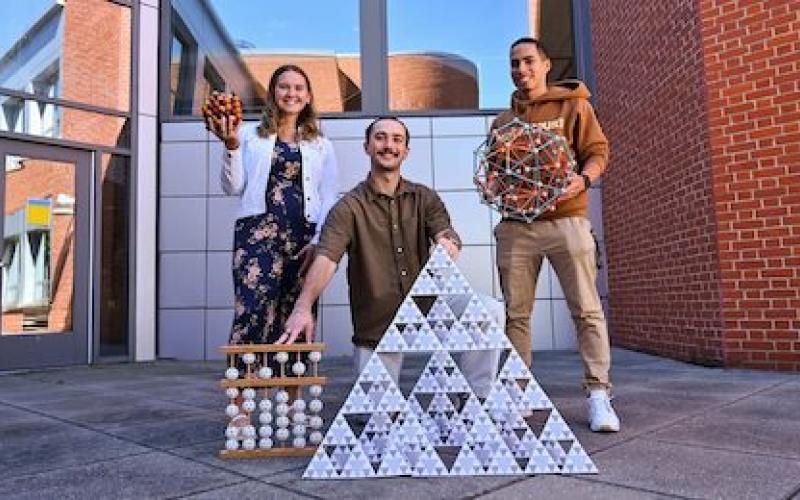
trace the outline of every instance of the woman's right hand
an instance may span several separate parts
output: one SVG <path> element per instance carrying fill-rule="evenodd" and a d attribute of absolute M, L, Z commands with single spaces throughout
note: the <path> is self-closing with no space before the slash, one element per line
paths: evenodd
<path fill-rule="evenodd" d="M 237 149 L 239 145 L 238 133 L 241 125 L 241 120 L 236 115 L 230 114 L 215 115 L 208 113 L 204 113 L 206 122 L 207 129 L 222 141 L 229 150 Z M 209 109 L 213 106 L 212 101 L 212 95 L 206 99 L 203 109 Z"/>

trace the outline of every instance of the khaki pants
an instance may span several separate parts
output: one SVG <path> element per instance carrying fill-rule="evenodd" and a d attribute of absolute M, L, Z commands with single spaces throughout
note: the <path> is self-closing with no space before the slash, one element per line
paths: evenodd
<path fill-rule="evenodd" d="M 587 390 L 600 388 L 609 389 L 610 347 L 605 318 L 596 285 L 597 270 L 594 239 L 591 234 L 589 220 L 583 217 L 569 217 L 548 221 L 536 221 L 532 223 L 513 221 L 501 221 L 494 230 L 497 243 L 497 264 L 506 305 L 506 332 L 511 342 L 530 367 L 531 361 L 531 341 L 530 318 L 534 302 L 536 285 L 543 258 L 548 257 L 558 277 L 577 331 L 579 351 L 584 364 L 584 386 Z"/>

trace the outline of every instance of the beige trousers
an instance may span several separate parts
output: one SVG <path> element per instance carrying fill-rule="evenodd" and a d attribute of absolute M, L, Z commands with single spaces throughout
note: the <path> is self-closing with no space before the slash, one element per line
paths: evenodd
<path fill-rule="evenodd" d="M 579 351 L 584 365 L 584 386 L 587 390 L 596 389 L 610 389 L 609 371 L 610 367 L 610 347 L 605 318 L 596 285 L 597 270 L 594 239 L 591 234 L 589 220 L 583 217 L 569 217 L 548 221 L 536 221 L 529 223 L 504 220 L 495 227 L 497 246 L 497 264 L 506 307 L 506 332 L 511 342 L 529 366 L 532 362 L 530 320 L 535 297 L 536 285 L 544 256 L 550 261 L 558 277 L 577 331 Z"/>

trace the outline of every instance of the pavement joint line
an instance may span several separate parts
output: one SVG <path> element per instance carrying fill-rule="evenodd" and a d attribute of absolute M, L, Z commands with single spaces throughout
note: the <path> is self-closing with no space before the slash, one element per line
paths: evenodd
<path fill-rule="evenodd" d="M 799 483 L 795 490 L 791 492 L 786 496 L 784 500 L 797 500 L 800 496 L 800 485 Z"/>
<path fill-rule="evenodd" d="M 800 462 L 800 457 L 796 456 L 782 455 L 776 455 L 757 451 L 723 447 L 715 446 L 704 444 L 686 442 L 674 441 L 664 438 L 653 437 L 652 440 L 656 442 L 667 444 L 676 445 L 705 450 L 731 452 L 735 453 L 760 457 L 782 459 L 796 462 Z"/>
<path fill-rule="evenodd" d="M 611 444 L 607 446 L 592 450 L 590 456 L 595 454 L 604 452 L 621 445 L 626 444 L 632 441 L 648 434 L 654 434 L 685 421 L 692 419 L 737 403 L 743 400 L 763 392 L 769 391 L 790 382 L 790 380 L 787 380 L 766 386 L 744 395 L 742 395 L 731 400 L 707 407 L 676 418 L 665 423 L 644 429 L 641 431 Z"/>
<path fill-rule="evenodd" d="M 7 475 L 5 471 L 3 477 L 0 481 L 0 485 L 8 480 L 15 480 L 29 478 L 49 473 L 80 467 L 94 466 L 98 464 L 146 455 L 151 453 L 154 451 L 149 449 L 144 451 L 123 455 L 74 464 L 50 467 L 46 470 L 13 475 L 15 474 Z"/>
<path fill-rule="evenodd" d="M 653 489 L 636 486 L 625 485 L 616 483 L 610 481 L 597 478 L 597 476 L 592 477 L 575 475 L 577 476 L 569 476 L 572 478 L 580 481 L 591 482 L 605 485 L 612 486 L 639 492 L 655 494 L 683 500 L 697 500 L 703 497 L 689 497 L 661 491 Z"/>
<path fill-rule="evenodd" d="M 230 487 L 242 484 L 249 482 L 248 480 L 242 480 L 234 482 L 215 487 L 212 487 L 195 490 L 188 493 L 176 495 L 169 496 L 163 497 L 166 499 L 175 500 L 177 499 L 190 498 L 193 496 L 205 493 L 211 492 Z"/>
<path fill-rule="evenodd" d="M 493 490 L 489 489 L 484 490 L 475 494 L 465 496 L 460 498 L 463 500 L 469 500 L 478 499 L 483 496 L 493 493 L 499 492 L 505 489 L 521 483 L 526 481 L 536 476 L 526 476 L 524 477 L 518 478 L 498 488 Z"/>

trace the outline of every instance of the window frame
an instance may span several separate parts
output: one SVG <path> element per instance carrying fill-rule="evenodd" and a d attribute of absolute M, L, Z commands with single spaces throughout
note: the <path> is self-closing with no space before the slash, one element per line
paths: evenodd
<path fill-rule="evenodd" d="M 505 108 L 465 109 L 389 110 L 388 60 L 388 38 L 387 0 L 359 0 L 359 23 L 361 78 L 362 84 L 361 92 L 362 106 L 360 111 L 332 112 L 320 112 L 320 118 L 362 118 L 388 114 L 397 114 L 410 117 L 494 116 Z M 159 109 L 162 122 L 187 122 L 200 120 L 199 115 L 176 115 L 169 109 L 170 49 L 172 37 L 172 0 L 161 0 L 168 4 L 161 9 L 160 60 L 161 75 L 159 81 Z M 590 89 L 594 88 L 591 53 L 591 40 L 589 14 L 590 0 L 571 0 L 574 51 L 578 78 L 586 82 Z M 245 113 L 244 120 L 255 120 L 259 118 L 259 113 Z M 371 85 L 363 85 L 368 80 Z"/>

